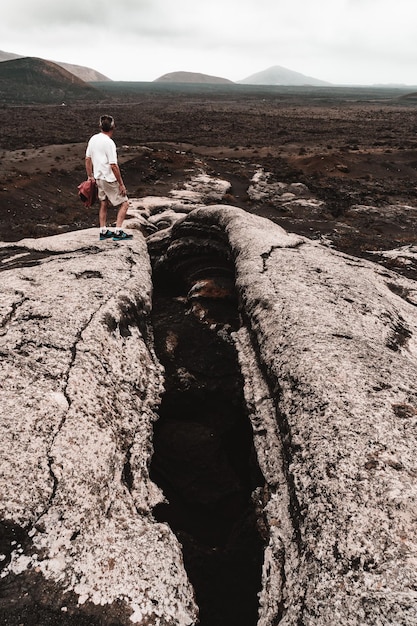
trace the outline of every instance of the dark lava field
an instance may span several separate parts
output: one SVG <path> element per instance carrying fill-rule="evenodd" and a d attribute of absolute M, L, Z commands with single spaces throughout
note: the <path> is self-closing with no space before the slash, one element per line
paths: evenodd
<path fill-rule="evenodd" d="M 85 209 L 77 197 L 77 186 L 84 178 L 84 153 L 87 140 L 97 129 L 99 114 L 110 113 L 116 118 L 115 142 L 118 146 L 121 168 L 130 197 L 164 195 L 187 180 L 193 170 L 200 169 L 229 181 L 232 186 L 223 202 L 266 217 L 287 229 L 314 238 L 323 238 L 342 251 L 359 254 L 412 244 L 416 239 L 415 209 L 417 201 L 417 95 L 399 89 L 339 88 L 309 88 L 191 85 L 163 86 L 151 83 L 116 83 L 105 85 L 106 91 L 100 101 L 51 105 L 0 105 L 2 120 L 0 128 L 0 238 L 5 241 L 16 241 L 25 237 L 38 237 L 97 225 L 97 208 Z M 270 200 L 253 202 L 247 194 L 250 179 L 260 166 L 270 173 L 270 182 L 305 183 L 315 198 L 324 201 L 327 209 L 323 215 L 295 215 L 278 207 Z M 355 205 L 370 206 L 355 215 L 348 209 Z"/>

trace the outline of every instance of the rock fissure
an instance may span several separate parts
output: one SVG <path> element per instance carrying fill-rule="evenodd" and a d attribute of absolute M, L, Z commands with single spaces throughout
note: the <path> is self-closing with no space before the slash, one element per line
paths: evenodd
<path fill-rule="evenodd" d="M 263 260 L 263 272 L 267 272 L 267 262 L 271 257 L 273 253 L 277 250 L 282 250 L 284 246 L 280 245 L 273 245 L 268 251 L 261 253 L 261 257 Z M 285 245 L 285 249 L 292 250 L 297 249 L 304 245 L 304 241 L 300 239 L 289 243 Z"/>
<path fill-rule="evenodd" d="M 53 262 L 58 256 L 63 260 L 71 261 L 75 258 L 74 253 L 70 251 L 62 251 L 39 247 L 39 249 L 22 246 L 16 247 L 5 246 L 2 250 L 0 247 L 0 272 L 9 270 L 30 268 L 38 266 L 44 263 Z M 100 254 L 103 252 L 100 248 L 89 246 L 77 251 L 85 254 L 94 255 Z M 85 270 L 85 277 L 88 277 L 89 270 Z"/>
<path fill-rule="evenodd" d="M 122 480 L 130 492 L 132 491 L 134 481 L 134 477 L 131 464 L 131 445 L 126 453 L 126 458 L 125 462 L 123 466 L 122 476 Z"/>
<path fill-rule="evenodd" d="M 290 469 L 298 446 L 292 440 L 291 429 L 285 416 L 279 408 L 279 400 L 282 395 L 280 383 L 274 377 L 262 360 L 260 348 L 256 332 L 251 327 L 251 322 L 247 315 L 244 315 L 245 327 L 248 333 L 249 343 L 252 349 L 252 368 L 256 362 L 256 367 L 259 371 L 258 383 L 264 385 L 264 400 L 271 402 L 274 424 L 276 428 L 274 435 L 275 443 L 280 447 L 283 473 L 286 486 L 288 501 L 288 510 L 295 539 L 299 552 L 302 553 L 303 543 L 300 530 L 300 522 L 303 516 L 297 493 L 294 477 Z M 277 489 L 275 476 L 271 474 L 268 478 L 268 482 L 270 490 Z M 252 424 L 256 429 L 256 417 L 252 417 Z M 265 424 L 265 418 L 262 414 L 261 423 Z M 293 381 L 294 391 L 296 388 L 295 380 Z"/>
<path fill-rule="evenodd" d="M 286 594 L 287 571 L 297 566 L 299 552 L 294 536 L 297 527 L 291 509 L 291 490 L 287 481 L 288 473 L 283 451 L 283 445 L 277 419 L 278 410 L 270 390 L 265 373 L 257 352 L 257 346 L 247 326 L 244 326 L 234 335 L 242 373 L 245 382 L 244 386 L 246 402 L 254 434 L 254 443 L 260 468 L 267 484 L 259 494 L 258 526 L 262 529 L 262 533 L 265 543 L 262 577 L 262 588 L 259 595 L 260 602 L 258 626 L 268 626 L 280 622 L 286 612 L 284 599 Z"/>
<path fill-rule="evenodd" d="M 32 250 L 23 248 L 19 248 L 5 248 L 4 250 L 0 250 L 0 271 L 33 267 L 40 264 L 45 259 L 49 257 L 53 253 Z"/>
<path fill-rule="evenodd" d="M 259 531 L 255 500 L 255 492 L 264 481 L 258 465 L 243 393 L 243 380 L 238 366 L 236 349 L 231 333 L 239 328 L 240 320 L 234 283 L 234 274 L 229 251 L 225 248 L 224 235 L 220 233 L 221 243 L 215 236 L 205 246 L 204 232 L 200 231 L 198 237 L 205 251 L 203 255 L 196 254 L 197 248 L 191 237 L 175 239 L 171 247 L 154 259 L 154 302 L 152 315 L 156 352 L 165 369 L 165 389 L 154 430 L 154 453 L 151 465 L 151 477 L 162 488 L 168 503 L 158 505 L 153 511 L 157 519 L 169 523 L 182 544 L 185 567 L 196 594 L 201 626 L 255 626 L 258 618 L 258 594 L 261 588 L 261 573 L 263 557 L 263 539 Z"/>
<path fill-rule="evenodd" d="M 397 351 L 401 349 L 406 347 L 408 342 L 412 336 L 412 332 L 407 326 L 405 322 L 402 318 L 400 318 L 394 322 L 391 329 L 391 333 L 387 340 L 387 347 L 394 351 Z"/>
<path fill-rule="evenodd" d="M 64 426 L 71 404 L 71 397 L 67 390 L 71 372 L 77 357 L 77 346 L 83 339 L 83 333 L 89 326 L 101 307 L 96 311 L 94 311 L 84 325 L 78 332 L 75 338 L 75 341 L 70 348 L 71 359 L 69 363 L 66 371 L 62 377 L 62 393 L 65 398 L 67 405 L 67 410 L 62 414 L 61 420 L 51 441 L 49 450 L 46 455 L 49 472 L 52 482 L 52 489 L 47 503 L 44 509 L 33 522 L 28 527 L 29 531 L 38 526 L 40 521 L 46 514 L 51 507 L 57 492 L 59 481 L 53 468 L 55 461 L 52 451 L 58 437 Z"/>
<path fill-rule="evenodd" d="M 416 425 L 416 309 L 403 298 L 414 299 L 415 282 L 401 278 L 401 294 L 386 285 L 398 280 L 393 272 L 382 273 L 372 263 L 352 260 L 306 239 L 297 254 L 287 251 L 299 237 L 232 207 L 220 205 L 195 210 L 149 237 L 154 275 L 153 334 L 150 317 L 151 274 L 144 241 L 138 236 L 121 246 L 103 246 L 101 259 L 74 253 L 92 238 L 91 232 L 36 241 L 37 246 L 74 252 L 72 256 L 4 274 L 3 316 L 16 299 L 16 287 L 32 299 L 14 317 L 2 339 L 4 408 L 0 425 L 3 445 L 2 482 L 2 529 L 6 538 L 0 617 L 13 626 L 24 622 L 31 626 L 51 620 L 58 624 L 161 624 L 187 626 L 198 623 L 190 580 L 200 607 L 201 625 L 347 624 L 396 623 L 406 626 L 415 624 L 415 543 L 412 530 L 416 497 L 414 436 Z M 54 372 L 67 373 L 65 398 Z M 162 369 L 154 350 L 165 368 L 165 389 L 162 395 Z M 52 493 L 52 504 L 39 520 Z M 35 519 L 30 535 L 24 530 Z M 26 343 L 25 354 L 15 349 Z M 132 256 L 141 260 L 133 269 Z M 85 328 L 87 316 L 96 315 Z"/>
<path fill-rule="evenodd" d="M 1 321 L 1 330 L 0 335 L 3 335 L 7 333 L 7 327 L 12 321 L 20 307 L 21 307 L 30 299 L 25 296 L 23 292 L 16 291 L 13 296 L 20 296 L 20 300 L 16 302 L 14 300 L 10 303 L 8 312 L 2 314 Z"/>

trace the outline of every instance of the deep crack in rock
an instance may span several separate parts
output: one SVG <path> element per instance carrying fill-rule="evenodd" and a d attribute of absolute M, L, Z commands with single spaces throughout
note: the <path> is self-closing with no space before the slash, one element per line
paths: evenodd
<path fill-rule="evenodd" d="M 197 242 L 189 237 L 174 242 L 167 254 L 154 259 L 154 297 L 153 320 L 156 353 L 165 368 L 166 380 L 159 418 L 154 430 L 154 454 L 151 467 L 151 477 L 163 490 L 169 503 L 157 506 L 154 513 L 158 520 L 168 522 L 182 544 L 185 567 L 196 594 L 201 626 L 255 626 L 258 618 L 258 594 L 260 590 L 264 539 L 259 532 L 257 514 L 253 494 L 265 482 L 258 466 L 253 444 L 253 435 L 243 395 L 243 382 L 231 333 L 240 327 L 240 318 L 234 282 L 234 270 L 228 249 L 221 234 L 199 232 Z"/>

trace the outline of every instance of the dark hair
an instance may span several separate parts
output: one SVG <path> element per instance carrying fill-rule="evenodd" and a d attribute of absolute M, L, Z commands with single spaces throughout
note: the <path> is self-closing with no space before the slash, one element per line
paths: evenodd
<path fill-rule="evenodd" d="M 115 125 L 113 117 L 109 115 L 101 115 L 99 122 L 99 128 L 105 132 L 108 132 L 113 129 Z"/>

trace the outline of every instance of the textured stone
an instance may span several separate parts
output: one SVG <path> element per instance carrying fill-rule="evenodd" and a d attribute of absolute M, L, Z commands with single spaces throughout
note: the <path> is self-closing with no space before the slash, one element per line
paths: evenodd
<path fill-rule="evenodd" d="M 195 617 L 193 595 L 183 569 L 179 544 L 166 525 L 154 522 L 151 509 L 164 498 L 148 477 L 148 465 L 152 450 L 152 425 L 162 389 L 162 370 L 155 357 L 148 319 L 151 305 L 151 284 L 150 267 L 144 240 L 138 233 L 131 242 L 98 242 L 93 230 L 72 234 L 22 242 L 9 248 L 13 257 L 19 258 L 19 266 L 1 273 L 2 290 L 1 371 L 2 389 L 0 507 L 2 520 L 27 532 L 25 541 L 13 543 L 3 561 L 10 559 L 2 571 L 2 578 L 30 580 L 36 573 L 38 592 L 52 582 L 58 590 L 57 610 L 99 616 L 101 623 L 192 624 Z M 45 255 L 32 266 L 29 259 L 35 249 Z M 44 593 L 43 603 L 53 602 Z"/>
<path fill-rule="evenodd" d="M 271 181 L 272 174 L 259 167 L 252 178 L 251 183 L 248 189 L 248 196 L 254 203 L 265 202 L 290 214 L 295 218 L 314 215 L 319 216 L 325 215 L 327 210 L 324 202 L 313 197 L 307 186 L 301 183 L 285 183 L 280 181 L 276 182 Z"/>
<path fill-rule="evenodd" d="M 257 217 L 224 207 L 197 210 L 187 218 L 196 222 L 221 225 L 227 233 L 236 263 L 236 280 L 249 335 L 239 331 L 237 343 L 246 384 L 246 396 L 252 415 L 259 462 L 272 492 L 264 510 L 271 533 L 265 559 L 263 591 L 261 595 L 260 624 L 415 624 L 417 620 L 417 548 L 415 530 L 417 483 L 415 448 L 417 421 L 417 333 L 417 314 L 414 303 L 416 283 L 371 263 L 328 250 L 311 241 L 289 234 Z M 260 366 L 257 374 L 255 354 Z"/>
<path fill-rule="evenodd" d="M 386 625 L 415 625 L 417 621 L 417 545 L 415 532 L 417 485 L 415 450 L 417 423 L 417 283 L 371 262 L 344 255 L 235 208 L 217 204 L 154 223 L 164 244 L 164 263 L 184 263 L 184 249 L 191 261 L 221 255 L 234 262 L 242 325 L 233 335 L 244 380 L 244 389 L 258 460 L 267 485 L 254 491 L 260 522 L 266 541 L 258 626 Z M 152 509 L 163 497 L 148 476 L 147 466 L 152 452 L 151 429 L 162 388 L 162 371 L 154 355 L 149 318 L 151 286 L 150 268 L 143 237 L 119 244 L 92 241 L 91 230 L 76 234 L 10 244 L 2 247 L 1 299 L 2 415 L 0 422 L 3 454 L 0 507 L 4 524 L 25 529 L 28 538 L 12 542 L 2 576 L 11 580 L 37 577 L 71 593 L 59 596 L 58 607 L 113 619 L 116 623 L 191 624 L 197 621 L 192 591 L 184 573 L 179 545 L 166 525 L 154 522 Z"/>

